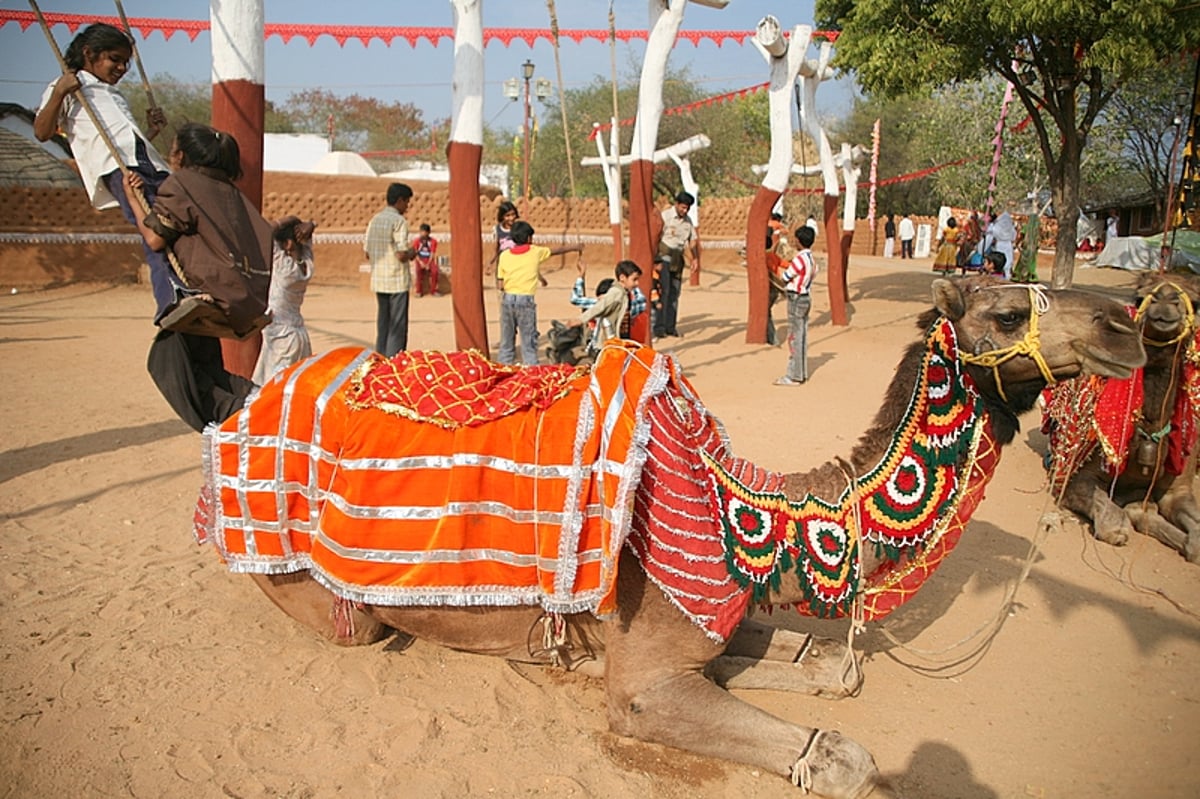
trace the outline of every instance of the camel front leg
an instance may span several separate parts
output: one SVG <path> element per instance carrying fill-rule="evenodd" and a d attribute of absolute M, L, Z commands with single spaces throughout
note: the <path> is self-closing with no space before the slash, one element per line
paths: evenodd
<path fill-rule="evenodd" d="M 872 793 L 880 777 L 870 753 L 857 743 L 835 732 L 819 730 L 784 721 L 741 701 L 694 671 L 673 674 L 648 685 L 614 676 L 614 654 L 610 648 L 606 681 L 609 723 L 613 733 L 679 748 L 702 755 L 741 762 L 779 775 L 825 799 L 860 799 Z"/>
<path fill-rule="evenodd" d="M 1178 477 L 1173 485 L 1159 500 L 1159 510 L 1163 517 L 1186 535 L 1186 542 L 1182 548 L 1178 548 L 1190 563 L 1200 564 L 1200 508 L 1192 491 L 1192 480 Z M 1189 469 L 1188 474 L 1194 474 L 1194 469 Z"/>
<path fill-rule="evenodd" d="M 636 562 L 625 553 L 619 566 L 619 618 L 607 623 L 606 691 L 609 726 L 615 733 L 708 756 L 741 762 L 788 778 L 829 799 L 860 799 L 870 793 L 880 777 L 871 755 L 857 743 L 834 732 L 827 732 L 786 722 L 744 702 L 706 679 L 701 672 L 724 649 L 684 616 L 651 584 Z"/>
<path fill-rule="evenodd" d="M 1098 540 L 1114 546 L 1124 546 L 1136 530 L 1125 512 L 1109 498 L 1105 490 L 1092 479 L 1090 475 L 1082 475 L 1078 478 L 1072 481 L 1062 499 L 1062 506 L 1092 521 L 1093 536 Z"/>
<path fill-rule="evenodd" d="M 854 695 L 862 684 L 862 675 L 845 642 L 780 629 L 747 619 L 743 621 L 731 639 L 724 653 L 708 664 L 704 674 L 726 689 L 765 689 L 786 691 L 834 699 Z"/>
<path fill-rule="evenodd" d="M 1185 525 L 1194 531 L 1200 528 L 1194 516 L 1179 512 L 1169 514 L 1165 506 L 1144 505 L 1143 503 L 1130 503 L 1124 510 L 1138 531 L 1155 539 L 1181 553 L 1190 563 L 1200 563 L 1200 533 L 1180 529 Z M 1174 520 L 1183 524 L 1172 523 Z"/>

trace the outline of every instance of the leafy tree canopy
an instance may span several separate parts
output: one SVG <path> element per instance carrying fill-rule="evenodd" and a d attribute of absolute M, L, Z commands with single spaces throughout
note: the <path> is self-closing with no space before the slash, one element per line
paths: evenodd
<path fill-rule="evenodd" d="M 842 31 L 836 45 L 835 64 L 854 73 L 866 92 L 890 95 L 919 92 L 995 74 L 1008 81 L 1032 121 L 1060 223 L 1054 277 L 1055 287 L 1071 285 L 1082 157 L 1096 119 L 1123 84 L 1200 45 L 1200 5 L 1190 0 L 1033 0 L 928 0 L 817 0 L 817 24 Z"/>
<path fill-rule="evenodd" d="M 769 153 L 769 126 L 766 94 L 761 92 L 723 103 L 699 107 L 684 113 L 663 115 L 659 128 L 658 141 L 660 148 L 703 132 L 711 139 L 713 145 L 690 155 L 691 168 L 704 195 L 732 196 L 753 193 L 757 180 L 749 168 L 754 163 L 765 163 Z M 581 158 L 597 156 L 596 143 L 588 139 L 594 124 L 608 125 L 613 115 L 612 81 L 597 76 L 592 83 L 581 89 L 566 91 L 567 119 L 578 196 L 605 196 L 606 190 L 599 168 L 580 166 Z M 534 193 L 545 196 L 566 196 L 570 191 L 560 107 L 557 95 L 543 105 L 532 163 L 530 180 Z M 663 104 L 668 109 L 694 103 L 711 95 L 685 70 L 669 72 L 663 87 Z M 633 118 L 637 108 L 637 81 L 632 75 L 619 82 L 617 93 L 617 118 Z M 655 169 L 655 193 L 672 195 L 679 190 L 678 170 L 669 161 Z M 629 153 L 633 127 L 629 125 L 619 128 L 620 152 Z M 513 148 L 514 174 L 520 173 L 520 152 Z M 505 161 L 503 149 L 499 153 L 486 155 Z M 604 143 L 608 150 L 608 130 L 603 131 Z"/>

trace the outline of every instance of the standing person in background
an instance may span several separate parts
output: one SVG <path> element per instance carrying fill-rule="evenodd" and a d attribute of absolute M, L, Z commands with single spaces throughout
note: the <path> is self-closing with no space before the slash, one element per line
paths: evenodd
<path fill-rule="evenodd" d="M 312 221 L 305 222 L 292 215 L 278 221 L 275 226 L 272 271 L 268 303 L 273 319 L 263 332 L 263 346 L 254 373 L 253 382 L 261 386 L 279 371 L 311 355 L 312 351 L 310 339 L 300 310 L 314 267 L 312 239 L 316 224 Z"/>
<path fill-rule="evenodd" d="M 147 110 L 147 134 L 134 122 L 128 104 L 116 87 L 127 72 L 133 44 L 124 32 L 108 24 L 94 23 L 74 37 L 63 56 L 69 70 L 46 88 L 34 121 L 34 134 L 39 141 L 48 141 L 60 128 L 65 134 L 93 208 L 100 210 L 119 206 L 126 219 L 134 226 L 143 215 L 142 206 L 127 196 L 121 165 L 139 175 L 139 183 L 148 203 L 152 205 L 159 185 L 167 178 L 171 168 L 151 142 L 167 124 L 161 108 Z M 156 251 L 143 244 L 156 308 L 153 320 L 156 325 L 188 293 L 163 251 Z M 76 93 L 90 105 L 122 160 L 118 163 Z"/>
<path fill-rule="evenodd" d="M 1119 220 L 1120 222 L 1119 212 L 1115 209 L 1111 209 L 1106 221 L 1105 236 L 1106 243 L 1120 237 L 1119 230 Z"/>
<path fill-rule="evenodd" d="M 419 228 L 419 235 L 412 240 L 411 247 L 415 251 L 416 281 L 416 293 L 419 298 L 423 296 L 423 284 L 426 279 L 429 287 L 429 293 L 436 296 L 438 292 L 439 271 L 436 260 L 438 241 L 431 236 L 431 226 L 424 223 Z"/>
<path fill-rule="evenodd" d="M 572 252 L 583 252 L 583 244 L 577 244 L 553 249 L 531 243 L 535 232 L 529 222 L 517 221 L 512 228 L 513 246 L 500 254 L 496 275 L 497 288 L 500 293 L 500 337 L 497 362 L 504 364 L 516 363 L 516 335 L 520 331 L 523 365 L 530 366 L 537 364 L 537 310 L 535 294 L 538 287 L 548 285 L 540 270 L 540 265 L 552 256 Z"/>
<path fill-rule="evenodd" d="M 885 227 L 884 225 L 885 239 L 883 253 L 883 258 L 893 258 L 895 252 L 896 226 L 893 213 L 888 213 L 886 217 Z"/>
<path fill-rule="evenodd" d="M 489 275 L 492 267 L 499 261 L 500 254 L 513 246 L 512 227 L 519 219 L 519 212 L 515 204 L 509 201 L 502 201 L 497 208 L 497 223 L 494 230 L 496 245 L 494 256 L 488 264 Z"/>
<path fill-rule="evenodd" d="M 1035 208 L 1028 216 L 1018 238 L 1019 257 L 1012 271 L 1014 280 L 1018 282 L 1031 283 L 1038 283 L 1037 266 L 1037 260 L 1040 224 L 1040 216 Z"/>
<path fill-rule="evenodd" d="M 409 294 L 412 277 L 409 263 L 416 255 L 411 246 L 408 225 L 404 216 L 413 195 L 412 189 L 404 183 L 391 183 L 386 194 L 387 205 L 372 218 L 366 230 L 364 251 L 371 268 L 371 289 L 377 297 L 377 331 L 375 349 L 388 358 L 407 348 L 409 311 Z"/>
<path fill-rule="evenodd" d="M 767 313 L 767 344 L 774 346 L 778 343 L 773 315 L 773 306 L 783 293 L 779 279 L 779 275 L 783 269 L 783 263 L 780 252 L 785 230 L 782 213 L 774 212 L 768 223 L 765 243 L 767 249 L 766 256 L 769 285 L 769 295 Z"/>
<path fill-rule="evenodd" d="M 792 386 L 804 384 L 808 380 L 807 363 L 807 327 L 811 304 L 810 289 L 817 270 L 811 249 L 815 238 L 809 226 L 802 226 L 794 232 L 800 250 L 782 274 L 788 303 L 789 339 L 789 360 L 786 374 L 773 383 L 779 386 Z"/>
<path fill-rule="evenodd" d="M 962 228 L 961 234 L 959 238 L 959 263 L 964 269 L 972 268 L 972 258 L 977 248 L 982 235 L 982 230 L 978 213 L 973 211 L 968 217 Z"/>
<path fill-rule="evenodd" d="M 959 267 L 959 240 L 961 232 L 958 228 L 955 216 L 951 216 L 947 219 L 946 226 L 942 231 L 940 236 L 941 242 L 938 248 L 932 269 L 944 275 L 949 275 Z"/>
<path fill-rule="evenodd" d="M 696 199 L 689 193 L 681 190 L 675 197 L 675 204 L 662 212 L 663 227 L 659 239 L 657 250 L 658 259 L 662 266 L 659 275 L 659 292 L 663 310 L 654 320 L 654 337 L 680 336 L 677 329 L 678 307 L 685 261 L 685 250 L 689 250 L 692 256 L 691 267 L 693 272 L 700 268 L 700 254 L 694 226 L 688 214 Z"/>
<path fill-rule="evenodd" d="M 1006 210 L 997 217 L 989 227 L 989 234 L 991 241 L 991 249 L 1005 256 L 1004 271 L 1004 279 L 1011 279 L 1015 262 L 1014 253 L 1017 231 L 1015 222 L 1011 214 Z"/>
<path fill-rule="evenodd" d="M 901 259 L 911 259 L 914 257 L 913 252 L 913 244 L 915 237 L 915 226 L 908 213 L 904 213 L 899 224 L 899 235 L 901 243 Z"/>

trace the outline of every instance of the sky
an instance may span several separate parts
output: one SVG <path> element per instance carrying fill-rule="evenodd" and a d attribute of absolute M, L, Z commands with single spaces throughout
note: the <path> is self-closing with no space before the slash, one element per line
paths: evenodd
<path fill-rule="evenodd" d="M 278 37 L 268 38 L 265 49 L 265 83 L 267 100 L 280 103 L 297 90 L 323 88 L 340 95 L 356 94 L 416 104 L 427 123 L 450 116 L 453 43 L 446 37 L 435 47 L 422 39 L 415 48 L 398 39 L 390 47 L 375 39 L 367 48 L 354 39 L 343 46 L 324 35 L 312 45 L 297 37 L 285 45 Z M 265 18 L 268 23 L 453 27 L 450 0 L 265 0 Z M 38 25 L 22 31 L 15 22 L 0 26 L 0 100 L 35 108 L 46 85 L 59 74 L 58 64 Z M 670 68 L 686 68 L 705 92 L 716 94 L 764 82 L 769 77 L 766 62 L 752 44 L 702 42 L 698 47 L 682 40 L 671 53 Z M 521 64 L 528 59 L 535 63 L 535 75 L 557 83 L 553 45 L 542 39 L 535 45 L 490 43 L 485 53 L 485 124 L 514 131 L 522 125 L 522 104 L 503 97 L 502 81 L 521 75 Z M 773 13 L 787 30 L 798 24 L 813 24 L 813 0 L 731 0 L 723 10 L 689 3 L 682 26 L 685 30 L 753 30 L 763 16 Z M 167 73 L 177 80 L 205 85 L 211 82 L 211 39 L 205 32 L 192 41 L 179 32 L 166 41 L 160 32 L 143 39 L 135 32 L 139 53 L 150 77 Z M 592 39 L 580 44 L 563 38 L 559 48 L 565 88 L 585 87 L 598 76 L 607 82 L 611 75 L 610 44 Z M 549 12 L 545 0 L 482 0 L 484 27 L 549 28 Z M 203 0 L 122 0 L 126 16 L 195 20 L 208 20 L 210 5 Z M 607 29 L 609 3 L 604 0 L 561 0 L 556 3 L 560 29 Z M 823 84 L 817 95 L 822 117 L 838 117 L 849 111 L 853 96 L 853 82 L 842 79 Z M 42 13 L 116 15 L 116 5 L 102 0 L 40 0 Z M 617 29 L 646 29 L 649 18 L 647 0 L 615 0 L 614 11 Z M 637 74 L 645 42 L 618 43 L 617 68 L 622 82 Z M 120 84 L 125 93 L 140 91 L 140 82 L 133 70 Z M 51 28 L 64 51 L 72 35 L 64 24 Z M 29 5 L 19 0 L 0 0 L 0 9 L 29 11 Z"/>

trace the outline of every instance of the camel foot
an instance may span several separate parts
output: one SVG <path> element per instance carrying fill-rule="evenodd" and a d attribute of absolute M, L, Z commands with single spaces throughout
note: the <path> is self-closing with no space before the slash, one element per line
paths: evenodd
<path fill-rule="evenodd" d="M 1200 541 L 1196 535 L 1190 535 L 1185 546 L 1184 554 L 1186 559 L 1189 563 L 1200 565 Z"/>
<path fill-rule="evenodd" d="M 1112 504 L 1093 518 L 1093 532 L 1095 539 L 1113 546 L 1125 546 L 1136 531 L 1134 526 L 1126 512 Z"/>
<path fill-rule="evenodd" d="M 793 766 L 791 776 L 793 784 L 825 799 L 864 799 L 869 796 L 887 796 L 875 792 L 877 788 L 888 790 L 881 782 L 881 777 L 869 752 L 856 742 L 833 731 L 817 730 L 808 749 L 801 755 Z"/>

